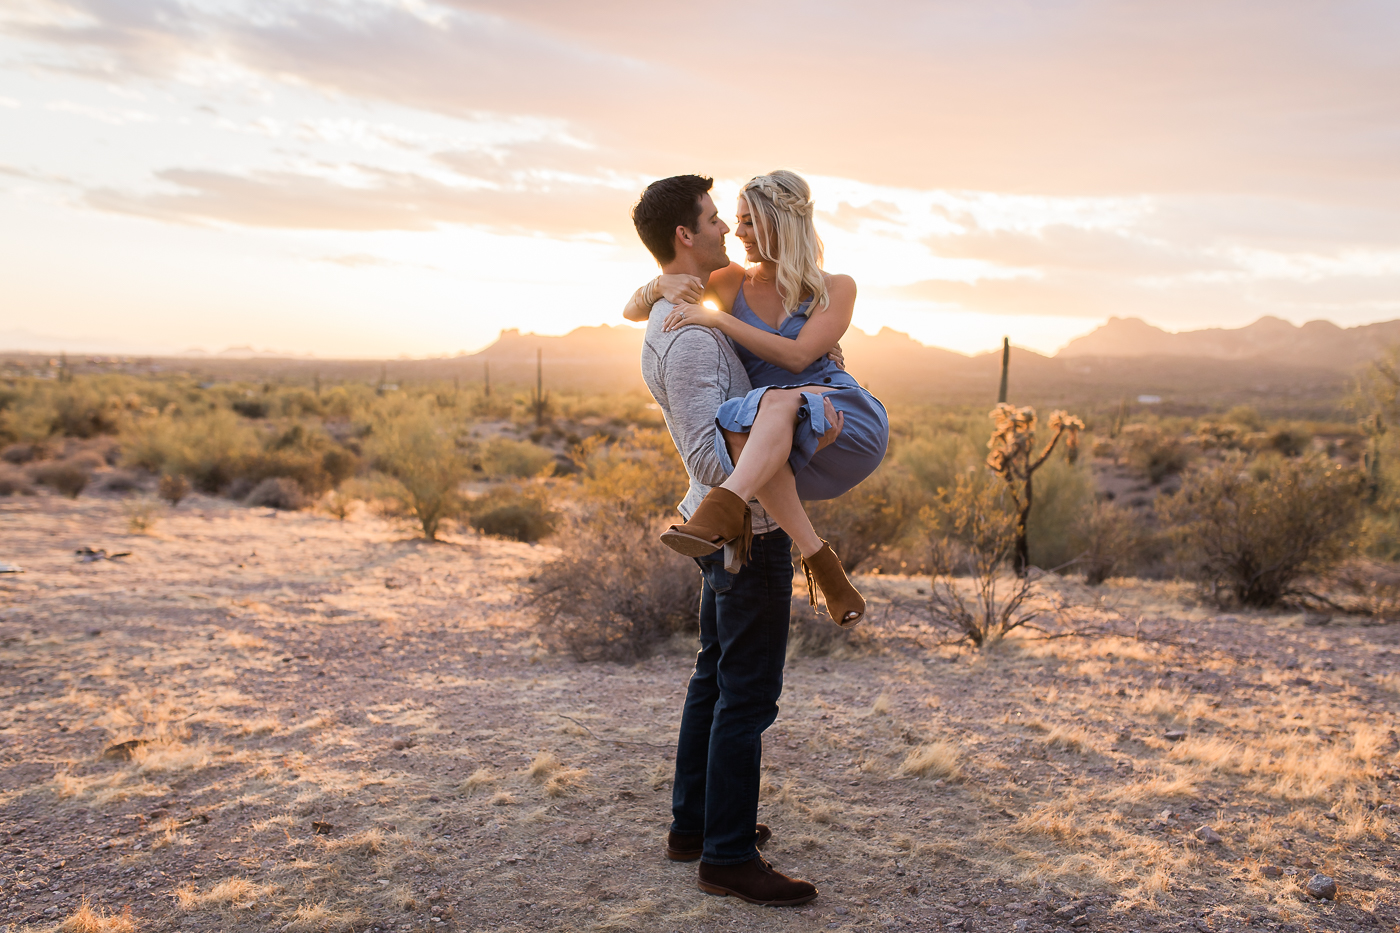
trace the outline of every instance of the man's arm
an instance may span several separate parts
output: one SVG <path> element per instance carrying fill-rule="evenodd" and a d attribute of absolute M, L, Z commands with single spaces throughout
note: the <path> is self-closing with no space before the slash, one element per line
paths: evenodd
<path fill-rule="evenodd" d="M 661 374 L 668 400 L 671 425 L 679 451 L 691 476 L 704 485 L 716 487 L 729 476 L 715 448 L 717 435 L 716 416 L 719 406 L 726 400 L 729 381 L 728 364 L 716 341 L 724 339 L 708 328 L 692 327 L 681 329 L 667 349 Z"/>

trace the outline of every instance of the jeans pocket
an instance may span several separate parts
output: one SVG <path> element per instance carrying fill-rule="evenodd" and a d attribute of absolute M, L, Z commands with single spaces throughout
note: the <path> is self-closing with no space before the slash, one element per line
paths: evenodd
<path fill-rule="evenodd" d="M 733 586 L 734 575 L 724 570 L 724 550 L 722 549 L 713 554 L 704 557 L 694 558 L 701 571 L 706 583 L 714 593 L 725 593 Z"/>

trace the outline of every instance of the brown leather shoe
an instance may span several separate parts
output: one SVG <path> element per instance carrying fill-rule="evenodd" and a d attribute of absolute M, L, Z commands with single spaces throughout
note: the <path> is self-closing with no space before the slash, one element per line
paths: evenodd
<path fill-rule="evenodd" d="M 808 882 L 788 877 L 774 870 L 760 855 L 749 861 L 735 865 L 713 865 L 702 862 L 699 867 L 698 887 L 707 893 L 723 896 L 732 895 L 750 903 L 766 906 L 792 906 L 806 903 L 819 896 L 816 887 Z"/>
<path fill-rule="evenodd" d="M 668 859 L 681 862 L 691 862 L 700 858 L 703 851 L 704 834 L 681 834 L 668 832 L 665 854 Z M 758 823 L 755 832 L 755 847 L 761 850 L 772 837 L 771 829 L 765 824 Z"/>

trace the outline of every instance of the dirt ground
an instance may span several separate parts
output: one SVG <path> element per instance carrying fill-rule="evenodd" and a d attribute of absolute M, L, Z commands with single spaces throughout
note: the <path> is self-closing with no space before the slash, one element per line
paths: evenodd
<path fill-rule="evenodd" d="M 697 891 L 694 866 L 664 860 L 674 733 L 691 661 L 683 645 L 636 665 L 580 663 L 541 650 L 522 585 L 550 549 L 465 535 L 429 545 L 376 518 L 269 513 L 198 496 L 162 518 L 149 535 L 130 535 L 120 501 L 45 496 L 0 500 L 0 557 L 26 569 L 0 578 L 0 923 L 4 931 L 398 931 L 1097 930 L 1400 930 L 1400 627 L 1260 614 L 1221 615 L 1176 584 L 1110 583 L 1100 598 L 1121 622 L 1118 636 L 1009 644 L 985 655 L 935 646 L 917 626 L 899 625 L 885 598 L 916 599 L 923 580 L 862 577 L 874 599 L 870 636 L 861 648 L 790 659 L 780 717 L 765 739 L 762 818 L 775 832 L 767 854 L 780 869 L 816 882 L 822 896 L 801 909 L 761 908 Z M 1319 873 L 1336 880 L 1336 900 L 1313 899 L 1301 887 Z M 80 563 L 82 546 L 130 556 Z"/>

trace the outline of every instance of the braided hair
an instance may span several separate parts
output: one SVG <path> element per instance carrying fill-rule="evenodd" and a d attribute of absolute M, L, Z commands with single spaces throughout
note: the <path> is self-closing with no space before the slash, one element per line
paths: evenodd
<path fill-rule="evenodd" d="M 760 254 L 764 259 L 776 262 L 778 290 L 786 312 L 791 315 L 806 294 L 812 297 L 811 311 L 816 312 L 828 306 L 829 297 L 822 268 L 823 246 L 813 223 L 814 205 L 807 182 L 795 173 L 787 170 L 777 170 L 750 180 L 740 192 L 749 206 Z"/>

